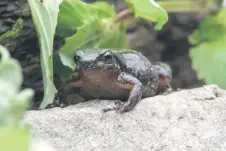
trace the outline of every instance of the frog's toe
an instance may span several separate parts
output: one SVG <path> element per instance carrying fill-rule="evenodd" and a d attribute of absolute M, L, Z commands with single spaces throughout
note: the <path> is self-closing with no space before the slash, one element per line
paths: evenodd
<path fill-rule="evenodd" d="M 123 108 L 124 104 L 124 103 L 120 101 L 116 101 L 115 104 L 115 106 L 107 108 L 105 108 L 104 107 L 103 112 L 113 111 L 114 109 L 116 112 L 120 112 L 121 108 Z"/>
<path fill-rule="evenodd" d="M 116 106 L 121 104 L 124 103 L 120 100 L 116 100 L 115 103 Z"/>
<path fill-rule="evenodd" d="M 129 104 L 124 104 L 119 110 L 120 113 L 123 113 L 128 112 L 133 109 L 133 106 Z"/>
<path fill-rule="evenodd" d="M 46 108 L 47 109 L 54 108 L 56 105 L 52 103 L 52 104 L 47 105 Z"/>
<path fill-rule="evenodd" d="M 61 103 L 60 102 L 59 107 L 63 108 L 68 106 L 69 105 L 65 103 Z"/>

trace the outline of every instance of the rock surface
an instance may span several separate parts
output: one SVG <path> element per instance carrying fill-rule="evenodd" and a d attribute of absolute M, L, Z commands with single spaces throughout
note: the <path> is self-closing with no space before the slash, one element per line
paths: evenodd
<path fill-rule="evenodd" d="M 65 108 L 55 108 L 42 111 L 28 111 L 25 115 L 25 122 L 29 124 L 33 127 L 33 133 L 35 137 L 40 137 L 50 143 L 59 151 L 73 151 L 77 150 L 86 151 L 95 150 L 102 151 L 123 151 L 127 150 L 138 151 L 156 150 L 163 151 L 191 151 L 226 150 L 226 92 L 213 85 L 210 85 L 188 90 L 183 90 L 166 95 L 143 99 L 136 107 L 133 111 L 121 115 L 113 111 L 105 113 L 101 113 L 103 108 L 114 105 L 113 101 L 101 100 L 96 100 L 90 101 Z"/>

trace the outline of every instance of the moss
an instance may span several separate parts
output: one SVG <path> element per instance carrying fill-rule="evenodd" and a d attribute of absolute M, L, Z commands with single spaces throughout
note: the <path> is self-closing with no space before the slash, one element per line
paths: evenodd
<path fill-rule="evenodd" d="M 0 36 L 0 43 L 4 43 L 8 41 L 12 40 L 18 37 L 20 34 L 23 28 L 23 21 L 20 17 L 13 26 L 12 29 L 1 35 Z"/>

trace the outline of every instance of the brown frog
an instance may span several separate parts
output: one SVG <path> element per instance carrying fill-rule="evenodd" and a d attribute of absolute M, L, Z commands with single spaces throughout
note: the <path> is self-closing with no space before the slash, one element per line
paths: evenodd
<path fill-rule="evenodd" d="M 170 67 L 166 63 L 158 62 L 153 65 L 148 59 L 139 52 L 133 50 L 99 49 L 85 50 L 81 50 L 77 51 L 74 57 L 74 60 L 77 66 L 77 72 L 73 74 L 70 78 L 65 84 L 58 92 L 58 105 L 61 104 L 66 105 L 71 104 L 75 104 L 84 101 L 96 99 L 120 100 L 121 103 L 117 102 L 116 106 L 112 108 L 104 109 L 104 111 L 115 110 L 121 112 L 126 112 L 132 110 L 141 99 L 146 97 L 150 97 L 156 95 L 161 94 L 169 90 L 170 86 L 170 82 L 172 78 L 172 72 Z M 70 90 L 77 94 L 79 100 L 74 103 L 65 101 L 68 94 Z"/>

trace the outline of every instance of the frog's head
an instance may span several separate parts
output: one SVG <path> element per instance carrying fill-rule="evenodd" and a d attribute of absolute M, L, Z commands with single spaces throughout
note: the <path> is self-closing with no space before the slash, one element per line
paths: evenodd
<path fill-rule="evenodd" d="M 78 68 L 85 70 L 103 70 L 101 71 L 110 70 L 115 70 L 119 69 L 119 66 L 117 60 L 114 55 L 110 50 L 106 49 L 92 49 L 88 50 L 81 50 L 77 51 L 75 55 L 74 56 L 74 60 Z"/>
<path fill-rule="evenodd" d="M 159 91 L 163 91 L 169 86 L 172 79 L 172 71 L 171 67 L 167 64 L 162 62 L 156 62 L 154 65 L 154 67 L 159 77 Z"/>

